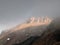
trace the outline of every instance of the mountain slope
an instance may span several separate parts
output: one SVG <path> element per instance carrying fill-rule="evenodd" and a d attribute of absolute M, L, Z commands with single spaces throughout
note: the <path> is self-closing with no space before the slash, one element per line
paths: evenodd
<path fill-rule="evenodd" d="M 50 24 L 51 20 L 48 22 L 47 20 L 45 23 L 45 19 L 43 22 L 39 22 L 38 19 L 35 23 L 35 20 L 32 19 L 29 23 L 25 23 L 17 26 L 11 29 L 4 34 L 0 37 L 0 45 L 11 45 L 15 43 L 19 43 L 22 42 L 28 38 L 32 36 L 40 36 L 45 30 L 46 27 L 48 27 L 46 26 Z"/>

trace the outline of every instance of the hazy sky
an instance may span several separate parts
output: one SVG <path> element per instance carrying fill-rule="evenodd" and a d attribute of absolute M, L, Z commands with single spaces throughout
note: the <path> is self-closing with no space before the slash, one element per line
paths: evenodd
<path fill-rule="evenodd" d="M 0 31 L 4 29 L 12 27 L 23 22 L 27 19 L 33 16 L 37 17 L 41 16 L 45 16 L 56 17 L 58 15 L 60 15 L 60 0 L 0 0 Z"/>

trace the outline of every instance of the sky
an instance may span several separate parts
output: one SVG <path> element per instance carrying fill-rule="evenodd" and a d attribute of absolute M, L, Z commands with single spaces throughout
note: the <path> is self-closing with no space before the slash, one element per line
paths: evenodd
<path fill-rule="evenodd" d="M 29 18 L 33 16 L 36 17 L 46 16 L 51 17 L 55 17 L 60 15 L 60 0 L 0 0 L 0 33 L 3 29 L 4 31 L 5 29 L 13 27 L 24 22 Z"/>

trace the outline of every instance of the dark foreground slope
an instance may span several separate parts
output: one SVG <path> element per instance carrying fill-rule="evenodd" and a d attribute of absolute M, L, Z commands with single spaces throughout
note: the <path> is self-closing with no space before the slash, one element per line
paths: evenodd
<path fill-rule="evenodd" d="M 28 45 L 27 44 L 29 45 L 31 43 L 32 40 L 32 42 L 36 40 L 34 39 L 36 39 L 45 31 L 46 25 L 41 25 L 43 26 L 32 26 L 22 29 L 15 31 L 11 33 L 6 33 L 8 34 L 1 39 L 0 40 L 0 45 L 16 45 L 16 44 L 23 45 L 23 41 L 24 43 L 24 45 Z M 24 42 L 28 41 L 27 42 L 27 43 Z M 29 40 L 30 42 L 28 42 Z M 20 43 L 21 43 L 22 44 L 20 44 Z"/>

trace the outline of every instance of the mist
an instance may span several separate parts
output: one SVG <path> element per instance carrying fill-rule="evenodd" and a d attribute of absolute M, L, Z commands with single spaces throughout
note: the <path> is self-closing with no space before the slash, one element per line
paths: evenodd
<path fill-rule="evenodd" d="M 60 0 L 0 0 L 0 32 L 3 30 L 5 30 L 9 28 L 11 28 L 26 21 L 28 19 L 33 16 L 36 17 L 37 17 L 41 16 L 39 17 L 43 16 L 47 16 L 52 18 L 59 17 L 60 13 Z"/>

